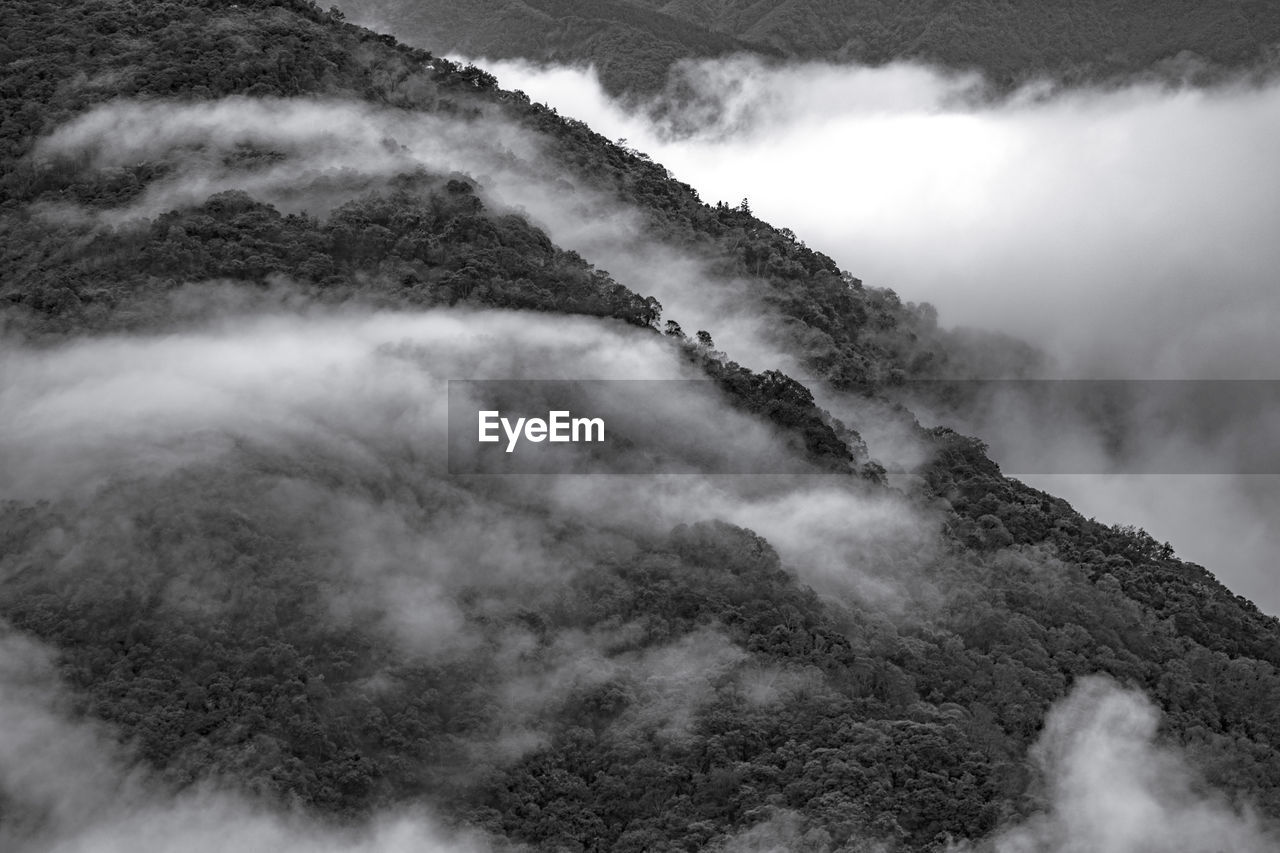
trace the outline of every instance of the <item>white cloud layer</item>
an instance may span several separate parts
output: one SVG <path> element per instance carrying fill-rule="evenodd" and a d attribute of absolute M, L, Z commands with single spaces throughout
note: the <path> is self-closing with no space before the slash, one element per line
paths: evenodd
<path fill-rule="evenodd" d="M 1142 85 L 1110 92 L 1072 92 L 1041 98 L 1026 94 L 1001 104 L 973 104 L 973 79 L 949 77 L 910 65 L 874 69 L 801 63 L 767 70 L 751 59 L 688 65 L 684 76 L 714 110 L 696 110 L 697 131 L 672 135 L 670 127 L 606 99 L 590 73 L 485 60 L 505 87 L 520 89 L 647 153 L 713 200 L 749 198 L 757 215 L 794 231 L 868 283 L 936 304 L 945 323 L 1000 328 L 1047 347 L 1074 378 L 1269 378 L 1280 359 L 1280 339 L 1271 332 L 1280 316 L 1280 244 L 1272 238 L 1280 222 L 1280 167 L 1271 142 L 1280 136 L 1280 87 L 1166 90 Z"/>
<path fill-rule="evenodd" d="M 767 70 L 751 59 L 691 64 L 682 72 L 698 99 L 660 121 L 609 100 L 588 71 L 483 60 L 506 88 L 518 88 L 649 154 L 711 201 L 749 199 L 756 214 L 795 233 L 872 286 L 891 287 L 905 299 L 937 304 L 943 325 L 972 325 L 1010 333 L 1048 350 L 1057 378 L 1277 379 L 1280 346 L 1280 158 L 1274 157 L 1274 140 L 1280 139 L 1280 88 L 1167 89 L 1150 86 L 1054 94 L 1032 89 L 996 105 L 972 98 L 977 81 L 902 64 L 878 69 L 799 63 Z M 1034 475 L 1027 482 L 1070 499 L 1084 513 L 1109 523 L 1138 523 L 1272 613 L 1280 612 L 1279 532 L 1270 522 L 1280 504 L 1280 476 L 1075 477 Z M 1141 435 L 1151 457 L 1183 452 L 1185 436 Z M 1066 473 L 1082 436 L 1070 433 L 1052 450 Z M 1185 448 L 1207 457 L 1223 448 Z"/>

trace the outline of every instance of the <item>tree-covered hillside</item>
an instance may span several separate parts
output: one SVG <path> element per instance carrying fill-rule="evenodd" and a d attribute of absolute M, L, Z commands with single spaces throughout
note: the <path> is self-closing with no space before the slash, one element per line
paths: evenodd
<path fill-rule="evenodd" d="M 758 2 L 751 0 L 629 0 L 604 5 L 592 2 L 515 2 L 511 0 L 436 0 L 426 3 L 391 0 L 345 0 L 339 5 L 351 15 L 394 32 L 411 43 L 478 56 L 595 64 L 611 92 L 651 92 L 659 89 L 673 60 L 720 55 L 729 45 L 713 41 L 713 37 L 733 38 L 737 50 L 787 57 L 878 65 L 896 60 L 923 60 L 954 69 L 982 71 L 1001 88 L 1043 77 L 1070 82 L 1096 82 L 1140 75 L 1208 80 L 1224 72 L 1274 65 L 1280 37 L 1280 13 L 1273 4 L 1259 1 L 1170 2 L 1166 0 L 1000 3 L 989 0 L 948 0 L 944 2 L 903 2 L 812 0 Z M 625 31 L 634 46 L 615 54 L 617 45 L 600 34 Z"/>
<path fill-rule="evenodd" d="M 896 59 L 923 59 L 956 69 L 979 69 L 1003 85 L 1042 75 L 1084 81 L 1156 72 L 1167 62 L 1167 73 L 1195 72 L 1197 63 L 1224 69 L 1239 69 L 1274 60 L 1274 47 L 1280 43 L 1280 12 L 1263 2 L 1183 2 L 1164 0 L 1004 3 L 981 0 L 894 3 L 805 0 L 798 2 L 705 2 L 701 0 L 636 0 L 639 4 L 751 41 L 770 45 L 793 57 L 834 58 L 878 65 Z"/>
<path fill-rule="evenodd" d="M 1002 476 L 979 441 L 896 414 L 893 426 L 929 452 L 891 488 L 854 431 L 820 409 L 809 389 L 778 371 L 747 371 L 713 343 L 716 332 L 663 324 L 662 305 L 552 240 L 538 216 L 503 200 L 508 176 L 559 188 L 563 205 L 608 203 L 630 216 L 627 236 L 698 261 L 698 288 L 728 289 L 766 323 L 769 342 L 858 407 L 901 379 L 963 372 L 974 345 L 938 327 L 933 310 L 863 284 L 793 234 L 738 207 L 707 205 L 659 165 L 466 68 L 353 25 L 303 0 L 14 2 L 5 10 L 0 413 L 0 618 L 51 649 L 71 719 L 105 726 L 138 773 L 167 795 L 214 785 L 342 829 L 393 810 L 431 809 L 453 824 L 480 829 L 494 849 L 608 850 L 784 849 L 936 851 L 993 844 L 1014 828 L 1043 826 L 1062 796 L 1050 711 L 1098 674 L 1150 697 L 1164 717 L 1154 745 L 1193 768 L 1178 804 L 1229 816 L 1263 839 L 1280 813 L 1280 624 L 1144 533 L 1083 518 L 1062 501 Z M 430 429 L 446 379 L 640 365 L 711 380 L 722 396 L 697 401 L 718 418 L 745 414 L 760 431 L 723 437 L 805 457 L 817 468 L 809 478 L 451 478 Z M 47 849 L 73 822 L 50 787 L 0 766 L 0 840 L 11 850 Z M 453 164 L 492 143 L 495 153 L 465 173 Z M 4 744 L 38 730 L 6 716 Z"/>
<path fill-rule="evenodd" d="M 391 32 L 407 43 L 429 46 L 434 51 L 488 58 L 526 58 L 570 64 L 588 62 L 597 67 L 614 91 L 651 91 L 675 62 L 689 57 L 713 58 L 745 51 L 779 57 L 783 54 L 761 44 L 748 44 L 728 34 L 694 23 L 686 16 L 673 16 L 624 0 L 584 3 L 573 0 L 534 0 L 530 2 L 434 0 L 418 3 L 403 3 L 396 0 L 360 0 L 339 5 L 351 18 L 380 31 Z"/>

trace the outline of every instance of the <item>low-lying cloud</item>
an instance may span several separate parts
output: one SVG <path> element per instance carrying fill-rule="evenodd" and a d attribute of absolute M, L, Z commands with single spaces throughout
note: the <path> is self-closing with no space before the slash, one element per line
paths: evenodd
<path fill-rule="evenodd" d="M 1232 805 L 1224 795 L 1207 789 L 1178 750 L 1158 744 L 1159 711 L 1139 692 L 1123 689 L 1109 678 L 1091 677 L 1080 680 L 1070 694 L 1051 709 L 1032 756 L 1043 775 L 1049 806 L 1045 812 L 997 835 L 988 848 L 995 853 L 1139 853 L 1158 850 L 1167 853 L 1210 853 L 1224 850 L 1253 853 L 1275 850 L 1280 842 L 1255 816 Z"/>
<path fill-rule="evenodd" d="M 585 530 L 643 540 L 663 537 L 677 524 L 716 518 L 753 529 L 774 543 L 788 566 L 817 588 L 890 604 L 904 593 L 897 573 L 939 558 L 938 525 L 899 495 L 870 491 L 857 478 L 802 473 L 741 477 L 662 472 L 617 476 L 611 464 L 584 463 L 578 472 L 532 477 L 450 478 L 445 471 L 448 379 L 691 379 L 696 375 L 670 339 L 614 321 L 523 313 L 442 310 L 417 314 L 326 312 L 234 318 L 183 334 L 82 339 L 38 349 L 7 342 L 0 377 L 0 499 L 70 501 L 85 520 L 43 559 L 68 572 L 92 554 L 139 547 L 112 520 L 121 500 L 148 503 L 163 483 L 187 470 L 208 471 L 235 464 L 245 470 L 243 499 L 290 529 L 305 530 L 350 595 L 335 598 L 335 616 L 349 620 L 369 609 L 416 654 L 441 654 L 475 646 L 454 597 L 461 586 L 475 587 L 511 604 L 524 589 L 533 600 L 591 563 L 582 545 Z M 793 452 L 770 425 L 736 410 L 705 382 L 674 381 L 638 415 L 660 448 L 667 430 L 680 452 L 708 449 L 780 462 Z M 150 557 L 129 571 L 161 571 Z"/>
<path fill-rule="evenodd" d="M 945 323 L 996 328 L 1033 340 L 1056 357 L 1063 374 L 1075 378 L 1268 378 L 1280 349 L 1269 331 L 1280 312 L 1274 281 L 1280 250 L 1270 237 L 1280 217 L 1280 171 L 1268 143 L 1280 133 L 1280 86 L 1184 89 L 1138 86 L 1109 91 L 1026 92 L 996 104 L 975 99 L 981 81 L 903 65 L 872 69 L 812 63 L 766 68 L 753 59 L 686 64 L 682 80 L 696 95 L 693 121 L 657 120 L 605 98 L 588 72 L 502 61 L 488 63 L 504 85 L 530 93 L 651 155 L 711 199 L 750 199 L 753 210 L 768 220 L 789 227 L 871 285 L 895 288 L 906 298 L 933 302 Z"/>
<path fill-rule="evenodd" d="M 522 90 L 649 154 L 712 201 L 748 198 L 756 215 L 794 232 L 872 286 L 894 288 L 905 299 L 935 303 L 942 325 L 989 328 L 1029 340 L 1049 354 L 1047 379 L 1272 379 L 1280 357 L 1280 289 L 1275 288 L 1280 253 L 1280 162 L 1270 153 L 1280 133 L 1280 86 L 1226 85 L 1208 89 L 1137 85 L 1101 91 L 1032 87 L 997 103 L 982 99 L 983 81 L 904 64 L 874 69 L 816 63 L 766 67 L 750 57 L 688 64 L 680 68 L 682 99 L 654 101 L 648 110 L 623 107 L 605 96 L 589 71 L 485 60 L 504 86 Z M 1031 484 L 1062 495 L 1107 523 L 1139 523 L 1273 613 L 1280 609 L 1273 555 L 1280 551 L 1280 537 L 1266 521 L 1275 514 L 1276 477 L 1231 478 L 1252 435 L 1238 447 L 1204 446 L 1145 422 L 1130 439 L 1150 459 L 1195 458 L 1184 469 L 1212 473 L 1138 478 L 1022 475 Z M 1105 436 L 1070 429 L 1036 440 L 1058 472 L 1095 469 Z M 992 447 L 1026 439 L 1006 424 Z M 985 424 L 952 419 L 948 425 L 977 430 Z"/>
<path fill-rule="evenodd" d="M 1280 167 L 1266 153 L 1280 123 L 1280 89 L 1239 86 L 1205 90 L 1137 86 L 1106 92 L 1029 90 L 998 104 L 980 100 L 981 81 L 908 66 L 866 69 L 816 64 L 764 69 L 748 59 L 688 65 L 685 90 L 696 94 L 654 120 L 610 102 L 586 72 L 494 62 L 503 83 L 529 92 L 650 154 L 712 199 L 749 197 L 757 213 L 796 232 L 869 283 L 939 304 L 943 324 L 972 324 L 1011 332 L 1050 350 L 1053 376 L 1072 378 L 1271 378 L 1280 306 L 1272 280 L 1280 246 L 1268 236 L 1280 222 Z M 686 331 L 707 328 L 730 357 L 758 369 L 777 367 L 801 376 L 800 354 L 786 351 L 745 289 L 707 274 L 706 260 L 645 233 L 642 214 L 550 163 L 546 139 L 487 110 L 468 118 L 413 114 L 346 102 L 231 98 L 204 104 L 122 102 L 99 107 L 45 138 L 36 156 L 77 155 L 96 168 L 166 157 L 172 169 L 128 207 L 99 214 L 100 221 L 118 223 L 203 199 L 210 192 L 239 187 L 285 209 L 319 213 L 410 168 L 474 174 L 491 203 L 526 211 L 558 244 L 577 251 L 637 293 L 655 294 Z M 1225 500 L 1206 502 L 1201 477 L 1170 476 L 1126 483 L 1123 491 L 1095 479 L 1070 479 L 1064 496 L 1107 523 L 1139 523 L 1273 613 L 1280 607 L 1272 575 L 1280 534 L 1265 522 L 1274 512 L 1274 486 L 1232 480 Z M 1137 436 L 1152 457 L 1238 455 L 1230 448 L 1185 447 L 1185 437 L 1148 429 Z M 1091 463 L 1098 437 L 1073 433 L 1051 448 L 1065 472 L 1078 451 Z M 241 169 L 234 156 L 248 146 L 283 153 L 284 159 Z M 920 455 L 889 436 L 872 449 L 891 463 Z M 45 208 L 48 216 L 84 217 L 85 211 Z M 1024 475 L 1034 486 L 1054 490 L 1046 475 Z"/>
<path fill-rule="evenodd" d="M 335 623 L 374 615 L 408 658 L 447 659 L 483 647 L 501 672 L 502 741 L 472 745 L 485 761 L 512 761 L 541 743 L 537 715 L 575 689 L 625 680 L 637 699 L 621 722 L 680 739 L 697 707 L 727 685 L 762 706 L 805 686 L 805 676 L 748 668 L 746 655 L 713 626 L 643 652 L 623 652 L 635 625 L 560 635 L 529 665 L 532 633 L 513 628 L 495 641 L 469 624 L 457 601 L 462 587 L 480 596 L 479 610 L 504 616 L 588 567 L 601 542 L 621 553 L 688 520 L 720 518 L 762 533 L 801 579 L 821 590 L 894 606 L 917 567 L 941 558 L 933 518 L 901 498 L 830 478 L 556 477 L 516 483 L 447 482 L 443 475 L 445 382 L 450 378 L 690 378 L 669 341 L 613 322 L 524 314 L 442 311 L 419 315 L 328 313 L 240 318 L 170 336 L 114 336 L 38 349 L 0 341 L 0 499 L 66 501 L 87 511 L 79 526 L 42 540 L 51 572 L 85 568 L 93 543 L 132 545 L 107 486 L 123 483 L 125 500 L 176 473 L 234 459 L 263 484 L 261 509 L 305 519 L 340 591 L 331 604 Z M 1171 90 L 1142 88 L 977 103 L 977 81 L 901 66 L 876 71 L 803 65 L 766 73 L 746 60 L 688 68 L 699 102 L 655 124 L 618 111 L 583 74 L 496 63 L 502 82 L 540 96 L 548 80 L 587 107 L 558 103 L 664 163 L 711 198 L 749 198 L 757 213 L 799 234 L 866 280 L 939 305 L 945 322 L 983 325 L 1030 337 L 1049 349 L 1062 376 L 1264 377 L 1279 351 L 1271 331 L 1280 309 L 1271 280 L 1280 250 L 1268 236 L 1280 219 L 1280 170 L 1265 142 L 1280 135 L 1280 94 L 1274 89 Z M 759 368 L 794 366 L 732 283 L 708 290 L 702 259 L 644 235 L 639 212 L 547 167 L 542 140 L 489 113 L 458 120 L 340 102 L 229 99 L 207 104 L 119 102 L 95 109 L 43 140 L 35 156 L 81 155 L 98 170 L 156 158 L 174 168 L 127 207 L 98 213 L 46 205 L 43 215 L 113 226 L 239 188 L 286 209 L 319 213 L 416 167 L 473 174 L 491 203 L 525 211 L 561 245 L 577 250 L 636 292 L 656 294 L 685 329 L 708 328 L 731 356 Z M 27 798 L 36 825 L 3 830 L 18 850 L 201 850 L 481 850 L 488 843 L 416 817 L 383 816 L 363 829 L 338 834 L 298 817 L 266 812 L 217 790 L 171 795 L 134 775 L 107 736 L 58 712 L 57 689 L 0 673 L 0 784 L 8 797 Z M 1134 814 L 1152 823 L 1160 849 L 1265 849 L 1263 830 L 1221 800 L 1201 795 L 1183 762 L 1153 744 L 1156 716 L 1143 698 L 1088 680 L 1052 714 L 1036 755 L 1048 779 L 1049 811 L 995 839 L 996 850 L 1139 850 L 1150 838 L 1133 830 Z M 671 429 L 746 453 L 785 453 L 776 433 L 719 401 L 670 399 Z M 732 840 L 729 850 L 805 844 L 788 813 Z M 1211 568 L 1276 550 L 1264 534 L 1253 552 L 1237 538 L 1219 540 Z M 5 639 L 0 664 L 48 668 L 36 647 Z M 248 146 L 284 153 L 283 161 L 241 169 L 227 157 Z M 1135 521 L 1142 490 L 1111 505 L 1119 521 Z M 1221 512 L 1193 523 L 1224 530 Z M 181 606 L 203 606 L 195 588 Z"/>
<path fill-rule="evenodd" d="M 385 187 L 394 177 L 422 168 L 441 175 L 461 173 L 477 180 L 481 196 L 500 210 L 525 214 L 559 246 L 575 251 L 634 292 L 659 298 L 667 318 L 677 320 L 689 333 L 705 328 L 740 362 L 756 369 L 795 368 L 793 356 L 769 341 L 769 322 L 736 282 L 707 276 L 708 258 L 654 237 L 644 223 L 644 213 L 594 185 L 592 179 L 565 171 L 546 154 L 556 140 L 515 124 L 492 105 L 478 105 L 470 116 L 391 109 L 354 101 L 231 97 L 209 102 L 122 101 L 96 107 L 40 139 L 32 156 L 40 161 L 71 156 L 90 170 L 107 170 L 142 161 L 165 164 L 167 171 L 126 205 L 93 212 L 59 203 L 40 203 L 35 210 L 50 220 L 119 226 L 153 217 L 170 209 L 199 204 L 213 193 L 240 189 L 287 212 L 304 212 L 323 217 L 339 204 Z M 247 152 L 271 152 L 275 158 L 245 163 L 238 156 Z"/>
<path fill-rule="evenodd" d="M 155 590 L 162 606 L 197 619 L 228 605 L 226 551 L 135 523 L 159 513 L 163 525 L 221 512 L 251 516 L 325 591 L 334 628 L 357 626 L 387 638 L 396 660 L 428 664 L 472 661 L 486 673 L 491 726 L 459 745 L 477 771 L 514 762 L 550 741 L 546 722 L 579 693 L 607 687 L 624 693 L 627 707 L 610 725 L 675 741 L 688 737 L 698 712 L 726 690 L 764 706 L 806 685 L 804 673 L 764 671 L 716 624 L 661 642 L 645 642 L 639 621 L 564 629 L 541 636 L 514 617 L 521 612 L 551 612 L 569 583 L 650 543 L 662 543 L 676 524 L 717 518 L 753 528 L 774 542 L 788 568 L 819 589 L 896 607 L 913 566 L 940 558 L 937 527 L 904 499 L 867 490 L 852 477 L 556 476 L 528 478 L 450 478 L 443 469 L 445 381 L 451 377 L 581 378 L 586 364 L 596 376 L 687 379 L 690 369 L 669 339 L 613 321 L 512 312 L 448 311 L 402 314 L 318 311 L 229 318 L 176 334 L 91 336 L 40 348 L 4 341 L 0 380 L 0 497 L 35 508 L 47 500 L 73 520 L 40 533 L 0 564 L 6 580 L 37 564 L 44 580 L 95 576 L 95 582 Z M 0 664 L 35 660 L 39 689 L 24 693 L 0 672 L 0 745 L 13 759 L 0 765 L 0 783 L 31 821 L 14 823 L 10 838 L 16 851 L 214 850 L 483 850 L 490 840 L 443 827 L 414 813 L 385 814 L 343 832 L 208 786 L 176 794 L 132 769 L 138 763 L 111 736 L 64 713 L 45 652 L 18 640 L 27 651 L 0 646 Z M 776 434 L 716 399 L 684 400 L 670 400 L 673 429 L 686 434 L 703 428 L 740 452 L 787 453 Z M 703 396 L 707 384 L 674 382 Z M 359 689 L 378 692 L 377 674 Z"/>

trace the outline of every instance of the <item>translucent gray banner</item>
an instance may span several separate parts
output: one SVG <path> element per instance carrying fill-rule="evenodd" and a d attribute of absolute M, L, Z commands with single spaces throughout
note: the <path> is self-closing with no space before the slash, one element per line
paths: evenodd
<path fill-rule="evenodd" d="M 1280 474 L 1280 380 L 963 380 L 959 381 L 910 381 L 889 392 L 928 425 L 944 425 L 985 440 L 1004 472 L 1014 474 Z"/>
<path fill-rule="evenodd" d="M 780 428 L 758 412 L 751 412 L 713 380 L 450 380 L 448 384 L 448 470 L 454 474 L 822 474 L 805 453 L 802 438 L 796 431 Z"/>

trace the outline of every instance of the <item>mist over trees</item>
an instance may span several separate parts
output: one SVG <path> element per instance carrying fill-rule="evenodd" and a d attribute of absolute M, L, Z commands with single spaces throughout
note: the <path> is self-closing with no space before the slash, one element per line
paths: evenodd
<path fill-rule="evenodd" d="M 938 326 L 936 312 L 864 283 L 743 205 L 707 205 L 658 165 L 467 68 L 355 26 L 302 0 L 182 3 L 17 2 L 4 33 L 2 368 L 0 380 L 0 607 L 9 661 L 21 642 L 44 650 L 44 664 L 0 669 L 2 693 L 35 699 L 1 704 L 0 779 L 0 838 L 15 851 L 105 839 L 178 850 L 203 830 L 187 815 L 249 812 L 271 827 L 240 842 L 255 850 L 367 830 L 373 849 L 395 849 L 393 814 L 430 812 L 444 828 L 410 835 L 442 849 L 689 850 L 772 844 L 811 850 L 1063 849 L 1079 824 L 1098 849 L 1141 849 L 1079 789 L 1109 765 L 1091 748 L 1102 738 L 1132 761 L 1096 785 L 1162 819 L 1194 812 L 1240 849 L 1268 849 L 1280 810 L 1280 624 L 1139 529 L 1105 526 L 1002 474 L 978 439 L 923 426 L 880 394 L 900 381 L 964 372 L 977 346 Z M 442 388 L 450 377 L 582 378 L 714 379 L 707 411 L 754 424 L 724 436 L 731 449 L 800 457 L 820 474 L 761 478 L 568 476 L 524 481 L 448 476 L 441 455 Z M 519 210 L 501 192 L 507 173 L 562 185 L 564 204 L 610 202 L 597 218 L 635 216 L 633 239 L 697 259 L 697 286 L 741 300 L 770 327 L 769 340 L 809 377 L 825 380 L 861 422 L 842 423 L 787 371 L 743 367 L 717 328 L 699 329 L 548 235 L 580 220 Z M 51 734 L 69 728 L 102 765 L 103 789 L 129 793 L 86 810 Z M 861 431 L 893 431 L 922 449 L 918 465 L 886 465 L 871 456 Z M 453 168 L 452 139 L 479 150 L 496 138 L 492 157 L 467 174 Z M 1152 829 L 1166 849 L 1205 850 L 1206 837 Z M 445 147 L 425 153 L 403 127 L 422 125 Z"/>
<path fill-rule="evenodd" d="M 435 0 L 409 3 L 398 0 L 342 0 L 341 7 L 358 22 L 393 33 L 408 42 L 468 56 L 592 65 L 611 94 L 648 94 L 664 89 L 670 69 L 681 60 L 714 58 L 738 51 L 766 57 L 878 65 L 907 59 L 934 63 L 952 70 L 981 72 L 1000 92 L 1043 78 L 1067 84 L 1113 82 L 1136 76 L 1175 81 L 1188 79 L 1204 82 L 1243 70 L 1274 71 L 1280 36 L 1280 14 L 1266 2 L 1103 2 L 1040 2 L 1005 4 L 984 0 L 884 3 L 877 0 L 802 0 L 798 2 L 625 0 L 606 3 L 565 0 Z"/>

